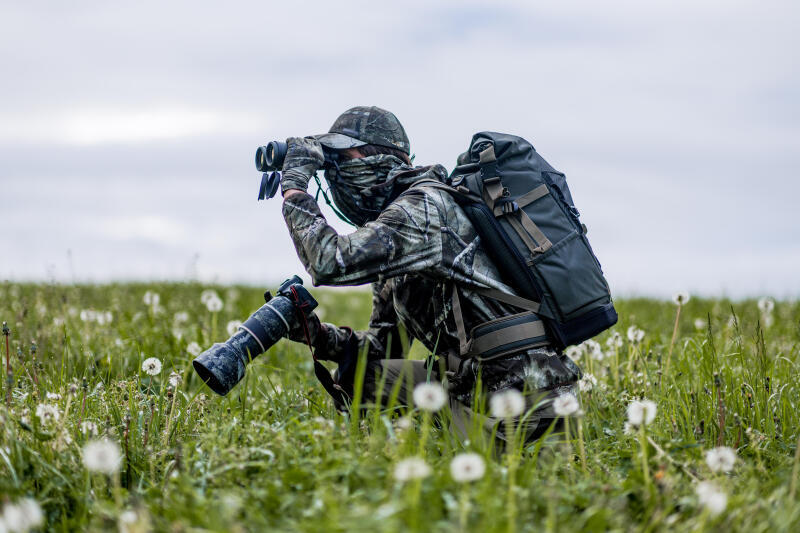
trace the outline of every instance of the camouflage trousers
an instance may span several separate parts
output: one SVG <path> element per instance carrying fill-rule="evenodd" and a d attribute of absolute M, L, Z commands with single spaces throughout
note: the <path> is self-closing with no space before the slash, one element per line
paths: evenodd
<path fill-rule="evenodd" d="M 386 359 L 368 362 L 363 389 L 364 402 L 370 403 L 393 404 L 413 408 L 413 389 L 420 383 L 437 381 L 442 372 L 430 367 L 430 361 L 399 359 Z M 523 392 L 526 404 L 525 415 L 510 420 L 512 427 L 517 429 L 527 445 L 543 435 L 557 418 L 552 409 L 552 399 L 564 393 L 575 393 L 576 383 L 571 383 L 545 390 L 532 390 Z M 475 409 L 471 402 L 466 403 L 455 394 L 448 394 L 448 403 L 452 414 L 451 429 L 461 440 L 467 440 L 477 429 L 488 439 L 493 435 L 496 440 L 495 445 L 501 447 L 507 439 L 505 425 L 507 421 L 491 416 L 487 409 Z M 438 358 L 439 368 L 445 370 L 447 358 Z M 559 420 L 554 431 L 561 431 L 562 425 Z M 454 362 L 451 356 L 450 360 L 452 368 Z"/>

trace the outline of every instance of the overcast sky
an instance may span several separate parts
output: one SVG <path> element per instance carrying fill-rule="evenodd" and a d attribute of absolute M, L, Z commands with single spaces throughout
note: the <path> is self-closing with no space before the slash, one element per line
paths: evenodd
<path fill-rule="evenodd" d="M 339 113 L 354 105 L 377 105 L 393 111 L 405 126 L 418 164 L 443 163 L 449 170 L 476 130 L 496 130 L 524 136 L 554 166 L 565 173 L 594 247 L 616 295 L 668 295 L 680 288 L 709 295 L 797 297 L 800 293 L 800 185 L 800 73 L 798 66 L 800 2 L 745 2 L 349 2 L 0 2 L 0 232 L 0 278 L 37 280 L 190 279 L 270 285 L 302 270 L 280 214 L 280 199 L 256 202 L 260 176 L 252 164 L 255 147 L 269 140 L 325 132 Z"/>

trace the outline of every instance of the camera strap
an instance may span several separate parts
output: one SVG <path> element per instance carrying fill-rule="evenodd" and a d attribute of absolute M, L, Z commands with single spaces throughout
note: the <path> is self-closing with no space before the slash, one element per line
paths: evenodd
<path fill-rule="evenodd" d="M 347 405 L 350 401 L 349 397 L 342 387 L 334 382 L 332 376 L 325 366 L 320 363 L 315 353 L 310 335 L 310 330 L 306 315 L 306 311 L 294 286 L 290 287 L 292 298 L 299 309 L 300 321 L 306 341 L 311 353 L 313 359 L 315 375 L 323 387 L 334 400 L 337 409 Z"/>

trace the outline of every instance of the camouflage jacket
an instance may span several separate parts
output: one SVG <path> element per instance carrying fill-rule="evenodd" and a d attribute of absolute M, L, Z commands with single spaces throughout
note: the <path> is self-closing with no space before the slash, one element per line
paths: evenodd
<path fill-rule="evenodd" d="M 354 333 L 370 358 L 404 357 L 410 344 L 407 340 L 417 339 L 433 354 L 458 353 L 459 339 L 451 301 L 454 287 L 458 287 L 463 319 L 466 331 L 483 322 L 521 312 L 516 308 L 470 291 L 474 287 L 487 287 L 513 293 L 513 289 L 502 282 L 498 270 L 480 246 L 480 240 L 473 226 L 460 206 L 446 192 L 422 185 L 408 190 L 382 211 L 378 218 L 347 235 L 340 235 L 327 223 L 313 197 L 308 194 L 295 194 L 284 200 L 283 213 L 300 259 L 316 285 L 351 285 L 372 284 L 373 308 L 368 330 Z M 538 349 L 495 361 L 482 363 L 483 380 L 490 390 L 515 384 L 522 390 L 524 381 L 528 388 L 547 389 L 573 382 L 580 378 L 580 371 L 571 360 L 550 350 Z M 325 324 L 324 335 L 314 341 L 317 350 L 328 354 L 327 359 L 336 360 L 350 334 L 350 329 Z M 431 178 L 441 181 L 447 176 L 444 167 L 438 165 L 418 169 L 420 179 Z"/>

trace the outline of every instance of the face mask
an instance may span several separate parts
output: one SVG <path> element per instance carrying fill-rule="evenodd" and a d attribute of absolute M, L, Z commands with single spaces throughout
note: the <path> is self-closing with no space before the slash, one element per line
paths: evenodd
<path fill-rule="evenodd" d="M 363 158 L 347 160 L 336 167 L 326 170 L 326 176 L 336 206 L 354 225 L 361 226 L 375 219 L 402 191 L 397 180 L 392 179 L 393 170 L 400 168 L 408 169 L 401 159 L 391 155 L 380 154 Z"/>

